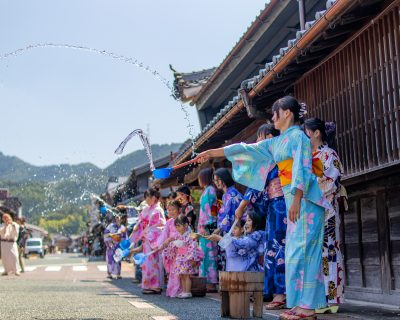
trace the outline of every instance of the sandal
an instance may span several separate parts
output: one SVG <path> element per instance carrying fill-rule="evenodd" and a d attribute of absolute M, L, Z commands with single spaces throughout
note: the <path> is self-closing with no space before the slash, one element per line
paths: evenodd
<path fill-rule="evenodd" d="M 143 289 L 142 292 L 144 294 L 161 294 L 161 289 L 155 290 L 157 289 Z"/>
<path fill-rule="evenodd" d="M 297 313 L 291 310 L 289 310 L 281 314 L 279 319 L 284 320 L 316 320 L 317 318 L 317 316 L 315 314 L 311 315 L 301 314 L 303 313 Z"/>
<path fill-rule="evenodd" d="M 285 300 L 283 301 L 273 301 L 267 304 L 265 307 L 266 310 L 278 310 L 282 309 L 286 307 L 286 302 Z"/>

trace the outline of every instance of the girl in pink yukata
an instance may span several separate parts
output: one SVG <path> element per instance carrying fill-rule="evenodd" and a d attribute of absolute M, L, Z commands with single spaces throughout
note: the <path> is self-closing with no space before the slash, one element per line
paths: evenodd
<path fill-rule="evenodd" d="M 174 220 L 176 230 L 180 233 L 176 240 L 172 242 L 177 249 L 177 254 L 175 264 L 176 271 L 180 278 L 182 291 L 177 297 L 183 299 L 192 297 L 191 290 L 191 281 L 190 276 L 193 275 L 198 274 L 200 264 L 204 256 L 204 254 L 199 247 L 197 242 L 191 235 L 192 231 L 189 226 L 190 222 L 187 216 L 181 215 Z"/>
<path fill-rule="evenodd" d="M 182 206 L 178 200 L 173 200 L 167 205 L 168 215 L 170 218 L 166 223 L 165 227 L 162 232 L 158 240 L 159 249 L 163 251 L 161 252 L 164 268 L 168 275 L 168 283 L 166 292 L 166 296 L 171 297 L 177 297 L 182 291 L 180 283 L 180 279 L 175 269 L 175 261 L 177 253 L 177 248 L 171 242 L 177 238 L 179 234 L 175 227 L 175 218 L 177 218 L 181 212 Z"/>
<path fill-rule="evenodd" d="M 145 199 L 148 206 L 141 211 L 138 221 L 133 231 L 131 238 L 135 243 L 142 240 L 143 254 L 153 253 L 148 255 L 146 260 L 142 266 L 142 283 L 141 285 L 143 294 L 160 294 L 163 281 L 163 268 L 160 253 L 157 251 L 158 247 L 158 239 L 166 222 L 163 210 L 160 205 L 160 193 L 157 187 L 149 188 L 146 199 Z"/>

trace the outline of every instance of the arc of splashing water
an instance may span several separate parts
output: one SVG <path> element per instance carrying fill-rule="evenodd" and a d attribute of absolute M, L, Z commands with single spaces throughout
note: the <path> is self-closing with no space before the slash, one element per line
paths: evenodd
<path fill-rule="evenodd" d="M 135 59 L 122 55 L 104 50 L 101 50 L 93 48 L 82 46 L 66 44 L 44 43 L 40 44 L 30 45 L 2 55 L 0 55 L 0 60 L 19 55 L 27 51 L 38 48 L 44 48 L 48 47 L 59 48 L 64 48 L 76 50 L 80 50 L 99 54 L 111 57 L 111 58 L 119 60 L 123 62 L 131 64 L 149 73 L 166 86 L 170 91 L 172 96 L 180 105 L 181 110 L 184 114 L 184 118 L 188 124 L 187 123 L 187 127 L 189 131 L 189 135 L 192 143 L 192 156 L 196 155 L 195 154 L 195 148 L 193 126 L 190 121 L 189 113 L 186 108 L 177 96 L 174 88 L 169 81 L 158 72 L 159 71 L 154 70 L 147 65 Z"/>
<path fill-rule="evenodd" d="M 122 154 L 123 151 L 126 145 L 131 139 L 133 137 L 137 135 L 139 136 L 141 140 L 145 150 L 150 163 L 150 168 L 153 172 L 155 170 L 155 166 L 154 166 L 151 148 L 149 140 L 147 135 L 141 129 L 137 129 L 133 131 L 123 140 L 115 151 L 115 154 Z"/>

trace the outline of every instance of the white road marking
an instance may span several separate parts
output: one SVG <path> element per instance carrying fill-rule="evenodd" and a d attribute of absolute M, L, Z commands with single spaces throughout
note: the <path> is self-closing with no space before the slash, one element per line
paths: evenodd
<path fill-rule="evenodd" d="M 139 309 L 146 309 L 153 308 L 155 307 L 149 304 L 150 303 L 142 302 L 132 301 L 128 301 L 130 304 Z"/>
<path fill-rule="evenodd" d="M 60 266 L 48 266 L 45 270 L 45 271 L 50 272 L 56 272 L 60 271 L 62 267 Z"/>
<path fill-rule="evenodd" d="M 107 270 L 107 265 L 99 265 L 96 267 L 100 270 L 98 271 L 106 272 Z"/>
<path fill-rule="evenodd" d="M 88 270 L 87 267 L 88 266 L 73 266 L 72 270 L 75 271 L 86 271 Z"/>
<path fill-rule="evenodd" d="M 37 269 L 37 267 L 35 266 L 26 266 L 24 269 L 24 271 L 29 272 L 31 272 Z"/>
<path fill-rule="evenodd" d="M 174 316 L 152 316 L 152 319 L 155 320 L 177 320 L 178 318 Z"/>

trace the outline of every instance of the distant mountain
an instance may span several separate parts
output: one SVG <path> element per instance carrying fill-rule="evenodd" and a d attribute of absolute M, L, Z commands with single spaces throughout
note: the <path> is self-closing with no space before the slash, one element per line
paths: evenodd
<path fill-rule="evenodd" d="M 103 170 L 90 163 L 84 163 L 76 165 L 70 165 L 66 164 L 46 166 L 34 166 L 14 156 L 7 156 L 0 152 L 0 188 L 9 188 L 12 196 L 17 196 L 22 202 L 24 216 L 32 223 L 48 222 L 52 225 L 56 224 L 63 228 L 63 223 L 77 223 L 77 221 L 70 221 L 71 215 L 81 215 L 83 209 L 88 203 L 87 193 L 102 194 L 105 190 L 106 184 L 109 176 L 129 176 L 133 168 L 146 164 L 148 160 L 144 150 L 137 150 L 118 159 L 108 167 Z M 181 144 L 173 143 L 174 144 L 152 145 L 153 158 L 156 160 L 178 150 Z M 64 225 L 66 231 L 74 233 L 80 232 L 84 221 L 74 227 Z M 46 227 L 47 223 L 41 226 Z"/>
<path fill-rule="evenodd" d="M 101 175 L 103 170 L 90 163 L 84 163 L 76 165 L 70 165 L 66 164 L 45 166 L 34 166 L 14 156 L 7 156 L 0 152 L 0 180 L 16 182 L 33 181 L 47 182 L 56 181 L 70 177 L 74 175 L 78 176 L 93 175 Z"/>
<path fill-rule="evenodd" d="M 57 181 L 75 176 L 82 177 L 87 176 L 91 177 L 96 176 L 128 176 L 133 168 L 140 166 L 149 162 L 144 149 L 135 151 L 120 158 L 103 170 L 90 163 L 83 163 L 76 165 L 70 165 L 66 164 L 45 166 L 34 166 L 14 156 L 7 156 L 0 152 L 0 180 L 14 182 L 48 182 Z M 171 143 L 173 144 L 152 145 L 153 160 L 158 159 L 178 150 L 181 145 L 180 143 Z"/>
<path fill-rule="evenodd" d="M 114 163 L 107 167 L 104 171 L 108 176 L 128 176 L 133 168 L 149 163 L 149 161 L 143 148 L 142 150 L 138 150 L 131 153 L 116 160 Z M 168 155 L 171 151 L 174 152 L 178 151 L 182 143 L 173 143 L 171 144 L 163 144 L 161 145 L 155 144 L 151 146 L 154 161 L 158 159 Z"/>

